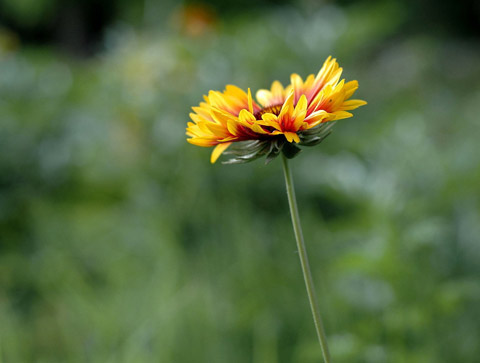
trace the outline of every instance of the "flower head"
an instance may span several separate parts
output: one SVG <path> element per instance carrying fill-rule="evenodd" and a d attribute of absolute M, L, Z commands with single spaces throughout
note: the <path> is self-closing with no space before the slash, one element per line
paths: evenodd
<path fill-rule="evenodd" d="M 351 100 L 350 98 L 358 87 L 358 81 L 346 82 L 340 79 L 342 71 L 335 59 L 329 57 L 316 76 L 310 74 L 305 81 L 297 74 L 292 74 L 290 84 L 284 88 L 279 81 L 273 82 L 270 90 L 262 89 L 257 91 L 254 100 L 249 88 L 247 92 L 235 86 L 228 84 L 223 92 L 210 91 L 198 107 L 194 107 L 190 116 L 193 122 L 189 122 L 186 131 L 187 141 L 195 145 L 207 147 L 215 146 L 211 156 L 211 162 L 214 163 L 223 152 L 232 145 L 228 153 L 234 156 L 227 162 L 234 163 L 247 162 L 266 154 L 267 162 L 282 152 L 288 157 L 294 157 L 300 150 L 296 145 L 309 146 L 319 144 L 329 133 L 334 121 L 354 116 L 349 111 L 366 104 L 363 100 Z"/>

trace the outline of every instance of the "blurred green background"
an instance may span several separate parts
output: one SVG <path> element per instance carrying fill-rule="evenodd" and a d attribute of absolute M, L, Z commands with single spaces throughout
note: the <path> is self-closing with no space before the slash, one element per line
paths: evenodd
<path fill-rule="evenodd" d="M 332 135 L 316 148 L 308 148 L 292 162 L 304 232 L 334 362 L 377 363 L 480 362 L 480 127 L 478 113 L 480 102 L 480 8 L 477 1 L 244 1 L 176 2 L 160 1 L 0 0 L 0 362 L 219 362 L 321 362 L 321 356 L 312 322 L 290 221 L 280 160 L 266 166 L 260 161 L 244 165 L 209 164 L 210 150 L 188 145 L 184 133 L 190 110 L 211 89 L 221 89 L 229 83 L 254 89 L 268 87 L 275 78 L 286 84 L 291 73 L 316 74 L 328 54 L 337 57 L 347 80 L 357 79 L 361 85 L 356 96 L 369 102 L 350 119 L 338 122 Z"/>

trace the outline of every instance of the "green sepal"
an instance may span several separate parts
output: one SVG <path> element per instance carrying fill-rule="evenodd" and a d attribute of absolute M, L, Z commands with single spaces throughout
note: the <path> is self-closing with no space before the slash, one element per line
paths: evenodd
<path fill-rule="evenodd" d="M 321 124 L 311 129 L 303 131 L 299 133 L 300 141 L 300 145 L 305 146 L 313 146 L 318 144 L 322 142 L 332 131 L 331 129 L 336 122 L 331 121 L 329 122 L 321 123 Z"/>
<path fill-rule="evenodd" d="M 283 153 L 287 159 L 291 159 L 295 157 L 295 156 L 302 150 L 295 145 L 295 144 L 286 142 L 288 143 L 286 143 L 284 144 L 282 150 Z"/>
<path fill-rule="evenodd" d="M 237 164 L 250 162 L 259 158 L 265 156 L 265 164 L 269 163 L 277 157 L 281 152 L 289 159 L 294 158 L 301 150 L 296 144 L 290 143 L 282 136 L 268 138 L 261 140 L 255 140 L 236 142 L 223 153 L 225 155 L 231 155 L 230 159 L 222 162 L 224 164 Z M 323 141 L 331 132 L 334 122 L 325 122 L 311 129 L 305 130 L 298 133 L 300 140 L 299 146 L 311 146 L 316 145 Z"/>

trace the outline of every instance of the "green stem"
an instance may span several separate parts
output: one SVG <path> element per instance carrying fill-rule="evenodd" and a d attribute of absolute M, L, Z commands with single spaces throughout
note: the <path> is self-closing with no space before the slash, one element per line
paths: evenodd
<path fill-rule="evenodd" d="M 300 259 L 302 270 L 304 277 L 307 292 L 312 312 L 314 322 L 325 363 L 331 363 L 331 360 L 326 338 L 315 292 L 307 254 L 303 237 L 297 205 L 292 177 L 287 158 L 282 154 L 283 167 L 289 204 L 293 227 Z"/>

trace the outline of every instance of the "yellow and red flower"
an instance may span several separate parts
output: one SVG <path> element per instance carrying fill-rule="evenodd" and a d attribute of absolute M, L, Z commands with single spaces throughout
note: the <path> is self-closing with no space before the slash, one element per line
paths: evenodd
<path fill-rule="evenodd" d="M 342 71 L 335 59 L 329 57 L 324 63 L 317 75 L 309 75 L 304 82 L 298 74 L 291 74 L 291 82 L 286 88 L 278 81 L 273 82 L 270 90 L 262 89 L 258 91 L 254 100 L 249 88 L 247 93 L 234 85 L 227 85 L 224 92 L 210 91 L 198 107 L 194 107 L 190 116 L 193 122 L 189 122 L 186 133 L 191 144 L 206 147 L 215 146 L 211 156 L 211 162 L 214 163 L 218 158 L 232 143 L 245 141 L 244 146 L 235 149 L 231 153 L 237 156 L 230 162 L 242 162 L 249 161 L 263 155 L 267 155 L 267 160 L 273 159 L 281 150 L 289 156 L 295 155 L 299 150 L 294 144 L 309 146 L 319 143 L 328 135 L 330 127 L 325 127 L 327 122 L 348 118 L 353 116 L 349 111 L 366 104 L 363 100 L 349 99 L 359 86 L 357 81 L 346 82 L 340 79 Z"/>

